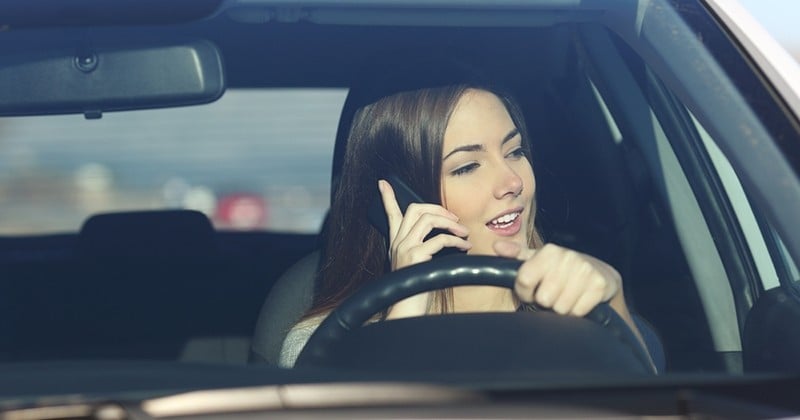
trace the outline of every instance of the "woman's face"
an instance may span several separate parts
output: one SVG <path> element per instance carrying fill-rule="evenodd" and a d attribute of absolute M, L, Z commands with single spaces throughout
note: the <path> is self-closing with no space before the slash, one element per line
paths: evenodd
<path fill-rule="evenodd" d="M 442 196 L 445 207 L 459 217 L 459 222 L 469 228 L 468 240 L 473 244 L 470 254 L 494 255 L 493 244 L 498 239 L 512 240 L 526 247 L 530 234 L 529 229 L 535 189 L 535 180 L 531 164 L 522 147 L 522 138 L 502 101 L 495 95 L 487 91 L 470 89 L 466 91 L 458 101 L 445 130 L 443 149 L 442 176 Z"/>

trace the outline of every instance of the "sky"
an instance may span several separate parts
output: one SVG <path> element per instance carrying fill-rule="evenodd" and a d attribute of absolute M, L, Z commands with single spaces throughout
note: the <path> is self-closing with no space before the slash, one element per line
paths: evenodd
<path fill-rule="evenodd" d="M 800 0 L 738 0 L 777 40 L 793 52 L 796 57 L 800 57 Z"/>

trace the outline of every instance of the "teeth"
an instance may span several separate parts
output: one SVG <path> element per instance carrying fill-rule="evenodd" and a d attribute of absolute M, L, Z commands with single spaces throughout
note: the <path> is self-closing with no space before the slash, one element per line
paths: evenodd
<path fill-rule="evenodd" d="M 491 221 L 491 223 L 496 225 L 503 224 L 507 224 L 513 221 L 518 217 L 519 217 L 519 213 L 512 213 L 500 217 L 496 219 Z"/>

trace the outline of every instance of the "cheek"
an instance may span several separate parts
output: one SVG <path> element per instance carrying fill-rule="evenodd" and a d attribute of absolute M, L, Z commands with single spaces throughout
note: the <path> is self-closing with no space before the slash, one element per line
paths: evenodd
<path fill-rule="evenodd" d="M 460 182 L 456 180 L 445 182 L 443 194 L 443 202 L 446 208 L 453 213 L 458 216 L 462 223 L 468 222 L 478 211 L 476 203 L 483 201 L 477 197 L 479 188 L 475 183 Z"/>
<path fill-rule="evenodd" d="M 517 171 L 517 172 L 522 179 L 524 188 L 523 191 L 532 198 L 534 196 L 536 188 L 536 182 L 532 167 L 528 160 L 520 160 L 520 166 Z"/>

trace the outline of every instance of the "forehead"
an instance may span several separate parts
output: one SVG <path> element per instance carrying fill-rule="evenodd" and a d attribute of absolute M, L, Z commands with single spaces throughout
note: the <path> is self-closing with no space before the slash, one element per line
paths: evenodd
<path fill-rule="evenodd" d="M 445 131 L 444 142 L 445 150 L 449 146 L 453 147 L 462 144 L 474 144 L 487 142 L 493 139 L 502 139 L 515 125 L 505 105 L 498 96 L 485 90 L 469 89 L 460 97 L 455 106 L 449 120 Z"/>

